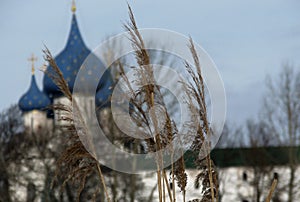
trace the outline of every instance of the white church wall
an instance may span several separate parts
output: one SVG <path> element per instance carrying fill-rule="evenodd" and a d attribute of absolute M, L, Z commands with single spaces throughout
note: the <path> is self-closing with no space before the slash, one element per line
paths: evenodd
<path fill-rule="evenodd" d="M 76 102 L 81 111 L 84 111 L 87 116 L 83 116 L 83 117 L 87 123 L 92 123 L 90 122 L 96 123 L 96 120 L 93 119 L 92 113 L 94 113 L 96 112 L 93 112 L 93 108 L 94 102 L 93 97 L 89 96 L 87 97 L 76 97 Z M 60 125 L 64 125 L 69 123 L 60 119 L 67 115 L 66 113 L 58 110 L 55 113 L 54 119 L 55 125 L 59 126 Z M 72 103 L 65 97 L 60 97 L 55 99 L 54 100 L 54 104 L 62 104 L 68 106 L 70 106 L 70 109 L 73 110 L 72 107 Z"/>
<path fill-rule="evenodd" d="M 39 130 L 43 129 L 45 127 L 50 127 L 51 125 L 48 120 L 47 117 L 46 112 L 42 111 L 35 110 L 28 112 L 26 112 L 23 115 L 23 117 L 24 125 L 27 131 L 28 129 L 29 133 L 36 132 Z"/>

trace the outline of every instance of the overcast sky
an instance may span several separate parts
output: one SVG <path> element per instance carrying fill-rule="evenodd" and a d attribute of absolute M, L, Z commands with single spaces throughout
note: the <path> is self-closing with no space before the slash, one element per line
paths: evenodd
<path fill-rule="evenodd" d="M 218 67 L 224 82 L 228 101 L 227 118 L 230 122 L 241 122 L 248 118 L 255 117 L 260 108 L 264 87 L 264 79 L 267 74 L 276 75 L 279 71 L 282 64 L 288 61 L 300 69 L 300 2 L 296 0 L 253 0 L 249 1 L 233 0 L 192 0 L 138 0 L 134 1 L 128 0 L 133 9 L 140 28 L 160 28 L 169 29 L 187 35 L 191 35 L 210 55 Z M 17 102 L 20 97 L 28 88 L 30 80 L 30 65 L 27 59 L 32 53 L 36 54 L 40 60 L 36 63 L 39 68 L 42 64 L 42 54 L 43 44 L 47 45 L 54 55 L 58 54 L 65 45 L 71 23 L 71 0 L 28 0 L 24 1 L 12 0 L 0 0 L 0 53 L 1 57 L 0 64 L 1 71 L 0 78 L 0 90 L 1 94 L 0 105 L 0 111 Z M 122 23 L 128 19 L 126 1 L 114 0 L 77 0 L 77 18 L 82 35 L 87 45 L 91 49 L 95 48 L 106 37 L 123 31 Z M 42 73 L 38 72 L 37 77 L 40 88 L 42 87 Z"/>

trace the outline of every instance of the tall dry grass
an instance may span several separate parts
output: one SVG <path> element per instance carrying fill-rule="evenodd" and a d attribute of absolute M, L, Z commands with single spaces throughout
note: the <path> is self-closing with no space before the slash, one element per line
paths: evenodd
<path fill-rule="evenodd" d="M 188 47 L 193 57 L 194 61 L 193 65 L 185 62 L 185 69 L 190 77 L 190 81 L 182 81 L 180 82 L 184 87 L 190 111 L 197 126 L 197 134 L 190 149 L 195 152 L 199 152 L 204 145 L 207 156 L 203 159 L 200 155 L 194 161 L 199 173 L 196 179 L 188 179 L 186 174 L 185 161 L 182 150 L 182 156 L 175 162 L 171 154 L 171 184 L 167 176 L 168 171 L 163 167 L 164 157 L 160 149 L 166 148 L 167 145 L 171 145 L 169 153 L 174 154 L 174 148 L 173 141 L 177 135 L 179 137 L 187 134 L 179 134 L 176 124 L 171 117 L 171 113 L 166 107 L 160 87 L 156 85 L 150 58 L 148 51 L 142 36 L 140 33 L 131 8 L 128 5 L 130 21 L 123 25 L 130 35 L 131 44 L 135 52 L 135 59 L 138 65 L 133 69 L 137 72 L 136 81 L 143 87 L 136 91 L 134 91 L 125 73 L 123 64 L 119 63 L 119 74 L 126 82 L 126 84 L 130 90 L 131 103 L 136 111 L 132 115 L 135 122 L 149 127 L 150 120 L 154 125 L 154 130 L 149 133 L 150 137 L 145 140 L 147 145 L 148 152 L 156 152 L 156 161 L 157 169 L 156 173 L 159 202 L 169 201 L 174 202 L 179 200 L 186 201 L 186 189 L 187 181 L 191 180 L 195 181 L 195 186 L 202 185 L 202 193 L 199 193 L 199 201 L 217 201 L 218 197 L 218 189 L 217 172 L 211 159 L 208 151 L 210 151 L 209 144 L 204 140 L 209 140 L 211 133 L 207 112 L 205 86 L 202 75 L 200 62 L 192 39 L 191 38 Z M 107 201 L 111 201 L 101 166 L 97 160 L 96 152 L 88 153 L 79 139 L 78 133 L 74 125 L 73 113 L 72 108 L 78 108 L 77 104 L 72 98 L 68 85 L 54 59 L 48 49 L 45 50 L 45 59 L 53 69 L 53 73 L 46 72 L 52 79 L 73 106 L 65 105 L 61 104 L 52 106 L 55 111 L 63 111 L 64 115 L 60 119 L 69 123 L 62 126 L 65 135 L 67 135 L 67 147 L 63 152 L 58 162 L 59 169 L 57 171 L 56 176 L 64 179 L 64 183 L 70 181 L 79 184 L 77 191 L 77 201 L 79 201 L 79 196 L 85 185 L 87 177 L 93 173 L 97 173 L 100 183 L 98 187 L 103 189 L 105 193 Z M 159 118 L 154 112 L 150 110 L 155 104 L 155 102 L 159 102 L 164 107 L 166 120 L 163 130 L 158 129 Z M 81 132 L 86 135 L 89 141 L 87 129 L 82 117 L 78 112 L 75 117 L 79 120 Z M 183 196 L 178 196 L 175 191 L 176 187 L 176 183 Z"/>
<path fill-rule="evenodd" d="M 78 104 L 77 106 L 76 100 L 73 100 L 72 94 L 69 89 L 68 84 L 64 78 L 62 73 L 55 61 L 49 50 L 46 48 L 44 51 L 44 58 L 49 64 L 52 67 L 53 71 L 49 71 L 45 72 L 53 81 L 58 87 L 64 95 L 74 106 L 63 104 L 57 104 L 53 105 L 53 110 L 63 112 L 64 115 L 59 117 L 59 121 L 63 121 L 68 123 L 60 126 L 64 132 L 63 134 L 68 136 L 66 144 L 67 146 L 61 155 L 57 162 L 58 167 L 63 168 L 63 172 L 58 169 L 56 172 L 56 177 L 60 177 L 65 179 L 63 185 L 68 181 L 77 182 L 80 184 L 77 190 L 77 201 L 79 201 L 80 193 L 84 188 L 87 177 L 92 173 L 95 172 L 97 173 L 102 184 L 104 191 L 106 195 L 106 199 L 110 202 L 110 199 L 101 168 L 96 156 L 96 152 L 89 153 L 85 148 L 82 143 L 79 137 L 78 132 L 78 125 L 76 129 L 74 124 L 73 113 L 75 111 L 79 111 Z M 80 128 L 83 134 L 89 135 L 83 118 L 82 118 L 80 113 L 76 113 L 76 117 L 79 121 L 81 123 Z"/>

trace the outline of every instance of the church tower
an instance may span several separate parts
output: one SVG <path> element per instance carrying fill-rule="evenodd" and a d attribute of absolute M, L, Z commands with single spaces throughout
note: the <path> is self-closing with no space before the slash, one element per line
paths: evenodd
<path fill-rule="evenodd" d="M 109 99 L 112 93 L 111 88 L 113 84 L 113 81 L 109 70 L 106 70 L 103 64 L 98 57 L 91 52 L 85 44 L 79 29 L 76 16 L 76 6 L 73 0 L 71 9 L 72 15 L 71 26 L 65 47 L 63 49 L 55 58 L 56 63 L 62 72 L 64 77 L 68 84 L 70 92 L 73 92 L 74 82 L 75 84 L 75 79 L 79 79 L 81 83 L 89 88 L 89 83 L 93 83 L 90 81 L 99 80 L 94 76 L 97 75 L 94 71 L 100 71 L 104 73 L 97 87 L 96 92 L 88 93 L 91 95 L 92 93 L 95 97 L 86 98 L 85 101 L 87 103 L 79 103 L 80 105 L 85 107 L 91 114 L 92 104 L 97 109 L 107 108 L 109 105 Z M 57 86 L 47 74 L 47 71 L 50 75 L 53 71 L 52 66 L 48 66 L 45 73 L 43 80 L 43 90 L 47 95 L 50 98 L 51 104 L 67 104 L 68 102 L 67 98 L 64 97 Z M 77 74 L 81 67 L 83 67 L 86 73 L 85 75 L 80 78 L 77 78 Z M 58 120 L 61 115 L 59 114 L 54 114 L 55 124 L 58 124 Z M 87 57 L 90 58 L 85 62 Z"/>
<path fill-rule="evenodd" d="M 94 108 L 97 109 L 98 116 L 107 110 L 110 105 L 110 97 L 112 93 L 113 80 L 110 71 L 106 69 L 98 57 L 92 53 L 85 44 L 85 43 L 80 32 L 76 17 L 76 6 L 74 0 L 73 0 L 71 9 L 72 13 L 71 25 L 68 37 L 64 49 L 54 58 L 63 75 L 68 84 L 69 89 L 72 93 L 74 85 L 76 79 L 79 79 L 82 85 L 86 86 L 89 95 L 83 100 L 85 101 L 77 104 L 85 108 L 91 113 L 95 113 L 90 110 Z M 21 98 L 19 102 L 19 106 L 23 113 L 26 127 L 34 129 L 43 125 L 49 125 L 49 119 L 52 125 L 61 124 L 64 122 L 58 121 L 62 114 L 55 114 L 50 110 L 45 110 L 46 107 L 55 104 L 69 104 L 67 99 L 48 75 L 54 73 L 53 67 L 49 66 L 46 67 L 46 73 L 43 78 L 43 92 L 38 89 L 36 82 L 34 72 L 34 61 L 37 59 L 33 56 L 29 59 L 32 63 L 32 76 L 30 88 Z M 83 68 L 86 73 L 83 77 L 77 78 L 77 74 L 81 67 Z M 94 92 L 90 92 L 91 87 L 90 83 L 96 82 L 99 82 Z M 96 76 L 99 71 L 104 73 L 100 81 Z"/>
<path fill-rule="evenodd" d="M 46 107 L 50 105 L 50 100 L 47 95 L 40 90 L 37 85 L 35 77 L 35 70 L 34 63 L 37 59 L 33 55 L 28 59 L 32 64 L 32 73 L 30 86 L 26 93 L 21 97 L 18 103 L 19 107 L 23 113 L 24 125 L 27 131 L 31 132 L 39 130 L 49 125 L 46 114 Z"/>

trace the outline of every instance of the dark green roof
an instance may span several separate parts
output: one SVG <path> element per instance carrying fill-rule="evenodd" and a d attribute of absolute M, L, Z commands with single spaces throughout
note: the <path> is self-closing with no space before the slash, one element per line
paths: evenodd
<path fill-rule="evenodd" d="M 300 147 L 258 147 L 256 148 L 237 148 L 215 149 L 211 151 L 211 157 L 217 167 L 223 167 L 255 166 L 274 166 L 285 165 L 289 163 L 289 151 L 295 158 L 295 163 L 298 164 L 300 163 Z M 185 153 L 186 168 L 193 168 L 195 167 L 193 162 L 195 158 L 195 154 L 189 151 Z"/>

